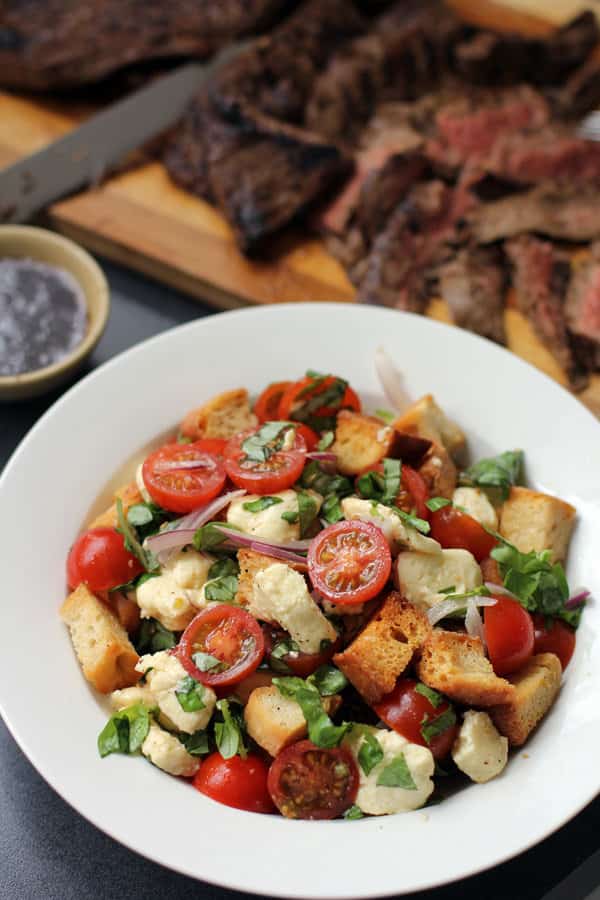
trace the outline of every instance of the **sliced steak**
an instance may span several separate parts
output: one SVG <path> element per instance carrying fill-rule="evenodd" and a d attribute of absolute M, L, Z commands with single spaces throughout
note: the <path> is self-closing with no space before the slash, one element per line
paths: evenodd
<path fill-rule="evenodd" d="M 453 260 L 441 267 L 439 275 L 441 294 L 448 304 L 454 321 L 459 326 L 502 344 L 506 343 L 504 324 L 504 306 L 506 287 L 506 274 L 501 255 L 497 248 L 467 247 L 458 252 Z"/>
<path fill-rule="evenodd" d="M 589 258 L 576 267 L 568 291 L 565 311 L 568 328 L 573 336 L 576 354 L 580 362 L 589 369 L 600 370 L 600 244 L 594 244 L 591 249 Z"/>
<path fill-rule="evenodd" d="M 577 119 L 600 106 L 600 67 L 597 59 L 594 55 L 571 75 L 565 83 L 548 94 L 555 113 L 563 119 Z"/>
<path fill-rule="evenodd" d="M 568 376 L 573 387 L 584 387 L 585 379 L 575 360 L 565 321 L 565 297 L 571 273 L 569 257 L 549 242 L 528 235 L 524 235 L 506 242 L 505 250 L 513 268 L 513 281 L 519 309 L 532 324 L 536 333 Z"/>
<path fill-rule="evenodd" d="M 483 164 L 486 171 L 515 183 L 536 184 L 548 180 L 569 185 L 593 183 L 600 184 L 600 144 L 576 137 L 571 129 L 559 123 L 552 123 L 532 133 L 504 135 L 496 143 Z"/>

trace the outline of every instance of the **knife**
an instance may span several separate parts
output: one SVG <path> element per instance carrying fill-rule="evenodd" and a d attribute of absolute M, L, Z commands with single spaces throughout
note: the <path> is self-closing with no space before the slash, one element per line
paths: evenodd
<path fill-rule="evenodd" d="M 84 124 L 42 149 L 0 171 L 0 223 L 20 223 L 28 221 L 34 214 L 51 203 L 90 184 L 97 184 L 101 178 L 129 153 L 174 124 L 183 114 L 188 104 L 201 87 L 223 64 L 236 56 L 249 44 L 246 40 L 222 50 L 209 64 L 188 63 L 136 91 L 87 120 Z"/>

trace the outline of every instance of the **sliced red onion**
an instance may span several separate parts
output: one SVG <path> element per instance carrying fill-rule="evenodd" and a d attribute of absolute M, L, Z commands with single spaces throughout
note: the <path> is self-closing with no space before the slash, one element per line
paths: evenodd
<path fill-rule="evenodd" d="M 292 540 L 284 543 L 262 540 L 256 536 L 230 528 L 224 523 L 215 523 L 232 544 L 252 549 L 251 544 L 261 544 L 264 548 L 285 550 L 290 551 L 306 551 L 311 543 L 311 539 L 299 540 Z"/>
<path fill-rule="evenodd" d="M 385 393 L 387 399 L 397 412 L 402 413 L 411 405 L 412 401 L 405 390 L 402 383 L 402 376 L 383 347 L 379 347 L 376 351 L 374 360 L 377 373 Z"/>
<path fill-rule="evenodd" d="M 583 587 L 580 587 L 575 589 L 564 605 L 566 609 L 573 609 L 584 604 L 591 594 L 589 590 Z"/>
<path fill-rule="evenodd" d="M 165 565 L 172 552 L 191 543 L 197 529 L 209 521 L 224 508 L 234 500 L 245 495 L 247 491 L 241 490 L 232 491 L 218 497 L 209 503 L 181 518 L 170 523 L 169 527 L 158 533 L 148 538 L 145 543 L 149 550 L 156 555 L 160 564 Z"/>
<path fill-rule="evenodd" d="M 470 636 L 479 638 L 484 648 L 486 647 L 483 622 L 473 597 L 469 597 L 467 603 L 467 609 L 465 619 L 465 629 Z"/>
<path fill-rule="evenodd" d="M 487 589 L 492 593 L 510 597 L 518 602 L 520 602 L 518 597 L 513 593 L 504 587 L 495 583 L 487 580 L 484 584 Z"/>
<path fill-rule="evenodd" d="M 278 559 L 288 562 L 307 568 L 307 562 L 306 558 L 296 553 L 276 547 L 271 544 L 255 541 L 249 546 L 253 551 Z"/>
<path fill-rule="evenodd" d="M 193 528 L 179 528 L 175 530 L 164 530 L 150 537 L 146 541 L 146 546 L 152 553 L 156 555 L 160 563 L 164 564 L 162 557 L 166 552 L 181 548 L 192 543 L 196 530 Z"/>
<path fill-rule="evenodd" d="M 330 462 L 337 463 L 337 455 L 334 453 L 326 451 L 313 451 L 306 454 L 306 458 L 324 462 Z"/>
<path fill-rule="evenodd" d="M 167 460 L 159 462 L 155 465 L 155 471 L 162 472 L 178 470 L 203 468 L 208 469 L 216 469 L 216 461 L 209 456 L 205 456 L 200 458 L 179 460 Z"/>
<path fill-rule="evenodd" d="M 443 619 L 452 614 L 465 608 L 468 600 L 472 600 L 475 607 L 493 606 L 497 603 L 496 599 L 491 597 L 478 595 L 468 598 L 451 598 L 445 599 L 437 603 L 427 611 L 427 616 L 431 625 L 433 626 Z"/>

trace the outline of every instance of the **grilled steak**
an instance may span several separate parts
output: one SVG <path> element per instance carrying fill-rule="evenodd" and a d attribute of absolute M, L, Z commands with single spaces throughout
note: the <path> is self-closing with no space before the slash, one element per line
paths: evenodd
<path fill-rule="evenodd" d="M 506 274 L 499 251 L 495 248 L 467 247 L 458 252 L 453 260 L 442 267 L 439 274 L 441 294 L 448 304 L 455 324 L 502 344 L 506 343 L 504 327 L 504 302 L 506 287 Z"/>
<path fill-rule="evenodd" d="M 554 110 L 558 116 L 567 119 L 575 119 L 579 118 L 600 105 L 600 69 L 597 58 L 593 56 L 575 71 L 561 87 L 549 93 Z"/>
<path fill-rule="evenodd" d="M 565 298 L 571 272 L 568 255 L 560 251 L 551 243 L 526 235 L 505 242 L 505 250 L 513 268 L 513 280 L 519 309 L 531 322 L 536 333 L 568 375 L 573 387 L 582 387 L 586 383 L 575 360 L 565 321 Z"/>
<path fill-rule="evenodd" d="M 569 287 L 565 311 L 568 327 L 574 339 L 575 351 L 579 360 L 588 368 L 600 370 L 600 244 L 593 244 L 589 259 L 577 266 Z"/>
<path fill-rule="evenodd" d="M 166 4 L 157 0 L 95 0 L 83 3 L 75 0 L 5 0 L 0 6 L 0 85 L 37 90 L 65 88 L 96 81 L 125 66 L 151 59 L 207 55 L 237 36 L 261 29 L 270 24 L 293 4 L 294 0 L 176 0 Z"/>

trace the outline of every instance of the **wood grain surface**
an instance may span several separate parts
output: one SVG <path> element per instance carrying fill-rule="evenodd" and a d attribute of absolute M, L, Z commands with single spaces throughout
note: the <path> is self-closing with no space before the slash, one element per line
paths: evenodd
<path fill-rule="evenodd" d="M 329 255 L 321 242 L 297 231 L 274 243 L 270 260 L 249 262 L 237 251 L 229 225 L 211 206 L 173 186 L 161 164 L 151 163 L 111 178 L 101 185 L 55 204 L 48 211 L 45 222 L 93 251 L 223 309 L 253 303 L 293 302 L 303 300 L 353 302 L 354 290 L 341 266 Z M 0 167 L 37 150 L 68 131 L 93 111 L 80 101 L 59 101 L 33 96 L 26 97 L 0 92 Z M 600 8 L 600 0 L 584 2 L 569 0 L 447 0 L 459 13 L 478 24 L 542 35 L 587 6 Z M 529 324 L 510 304 L 505 317 L 510 348 L 564 385 L 566 376 L 535 336 Z M 600 417 L 600 376 L 595 376 L 581 399 Z M 440 299 L 430 304 L 429 316 L 450 322 L 447 305 Z"/>

